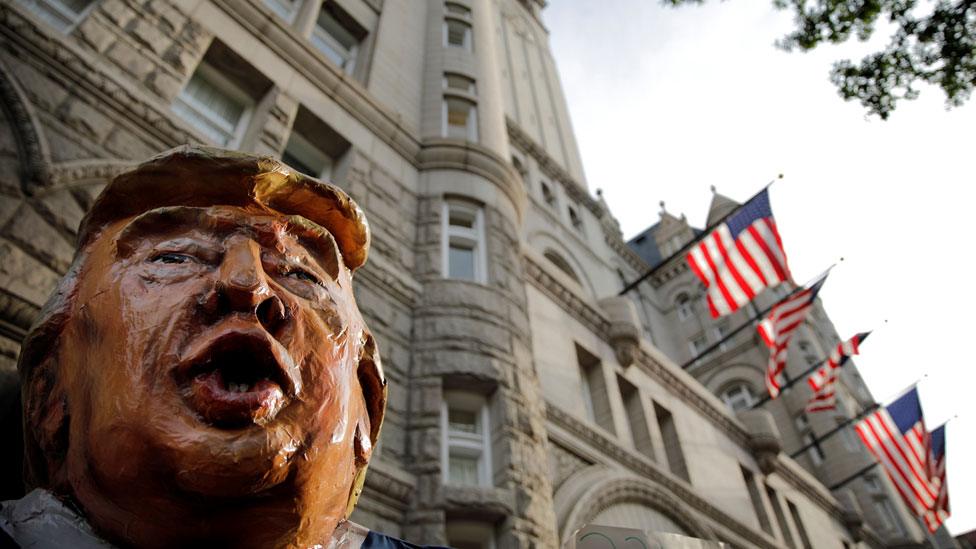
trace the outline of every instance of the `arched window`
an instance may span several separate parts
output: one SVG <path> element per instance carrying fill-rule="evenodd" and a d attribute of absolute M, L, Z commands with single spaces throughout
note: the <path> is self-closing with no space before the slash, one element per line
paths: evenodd
<path fill-rule="evenodd" d="M 684 320 L 693 315 L 693 307 L 692 302 L 687 293 L 679 293 L 675 299 L 675 305 L 679 319 Z"/>
<path fill-rule="evenodd" d="M 731 386 L 721 394 L 721 398 L 733 412 L 750 408 L 757 400 L 750 386 L 744 383 L 738 383 Z"/>
<path fill-rule="evenodd" d="M 568 262 L 561 256 L 553 250 L 549 249 L 544 252 L 544 257 L 563 272 L 576 282 L 581 283 L 575 272 Z"/>

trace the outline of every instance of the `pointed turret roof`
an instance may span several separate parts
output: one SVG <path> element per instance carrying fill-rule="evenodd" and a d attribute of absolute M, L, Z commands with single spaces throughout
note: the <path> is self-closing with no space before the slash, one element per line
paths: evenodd
<path fill-rule="evenodd" d="M 713 197 L 710 205 L 706 223 L 706 226 L 710 226 L 728 214 L 741 204 L 717 192 L 715 186 L 712 186 Z"/>

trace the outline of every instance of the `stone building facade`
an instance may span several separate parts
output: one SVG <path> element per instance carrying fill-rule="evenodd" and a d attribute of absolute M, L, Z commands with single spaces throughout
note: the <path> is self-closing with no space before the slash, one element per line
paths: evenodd
<path fill-rule="evenodd" d="M 772 413 L 732 411 L 709 390 L 716 382 L 679 369 L 681 337 L 669 306 L 672 286 L 652 282 L 623 298 L 615 294 L 649 265 L 627 245 L 605 204 L 588 190 L 541 14 L 543 0 L 7 0 L 0 10 L 0 373 L 12 380 L 20 340 L 71 259 L 78 222 L 106 180 L 140 160 L 184 142 L 199 142 L 277 155 L 304 171 L 334 181 L 348 191 L 367 212 L 374 238 L 370 262 L 357 273 L 357 299 L 379 343 L 390 385 L 390 400 L 383 432 L 354 521 L 417 542 L 481 548 L 556 547 L 587 522 L 648 527 L 727 542 L 738 547 L 883 547 L 891 541 L 804 465 L 779 451 L 796 445 L 791 430 L 781 439 Z M 912 529 L 905 534 L 917 545 L 923 539 Z M 4 414 L 5 434 L 17 425 Z M 17 404 L 5 397 L 0 406 L 13 409 Z"/>

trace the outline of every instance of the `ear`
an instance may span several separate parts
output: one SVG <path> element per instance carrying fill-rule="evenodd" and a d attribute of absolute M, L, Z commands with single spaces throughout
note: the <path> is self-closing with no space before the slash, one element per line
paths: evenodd
<path fill-rule="evenodd" d="M 61 470 L 68 450 L 69 424 L 69 417 L 66 393 L 52 369 L 53 357 L 49 357 L 45 362 L 37 366 L 25 381 L 22 390 L 24 417 L 25 459 L 24 465 L 25 483 L 32 487 L 51 487 L 58 484 Z"/>
<path fill-rule="evenodd" d="M 356 464 L 356 471 L 350 491 L 346 514 L 346 518 L 351 514 L 362 491 L 369 460 L 378 438 L 387 400 L 387 385 L 382 370 L 379 354 L 372 336 L 369 332 L 364 330 L 357 375 L 363 394 L 363 400 L 366 414 L 357 421 L 354 439 L 354 449 Z"/>
<path fill-rule="evenodd" d="M 372 447 L 377 442 L 385 411 L 387 400 L 387 383 L 383 372 L 379 353 L 373 336 L 364 329 L 357 374 L 362 389 L 368 420 L 368 428 L 366 432 Z"/>

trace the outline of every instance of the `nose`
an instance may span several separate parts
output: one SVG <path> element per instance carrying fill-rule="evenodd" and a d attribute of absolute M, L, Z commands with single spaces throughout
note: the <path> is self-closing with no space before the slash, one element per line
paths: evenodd
<path fill-rule="evenodd" d="M 261 324 L 271 333 L 275 333 L 287 318 L 287 311 L 282 301 L 274 292 L 268 282 L 267 276 L 262 265 L 260 245 L 249 239 L 240 239 L 232 242 L 228 245 L 218 271 L 217 288 L 217 299 L 225 313 L 231 312 L 254 313 Z"/>
<path fill-rule="evenodd" d="M 238 312 L 248 312 L 255 311 L 262 302 L 273 295 L 262 266 L 260 249 L 257 243 L 251 239 L 233 241 L 227 248 L 219 270 L 217 285 L 220 292 L 231 309 Z"/>

